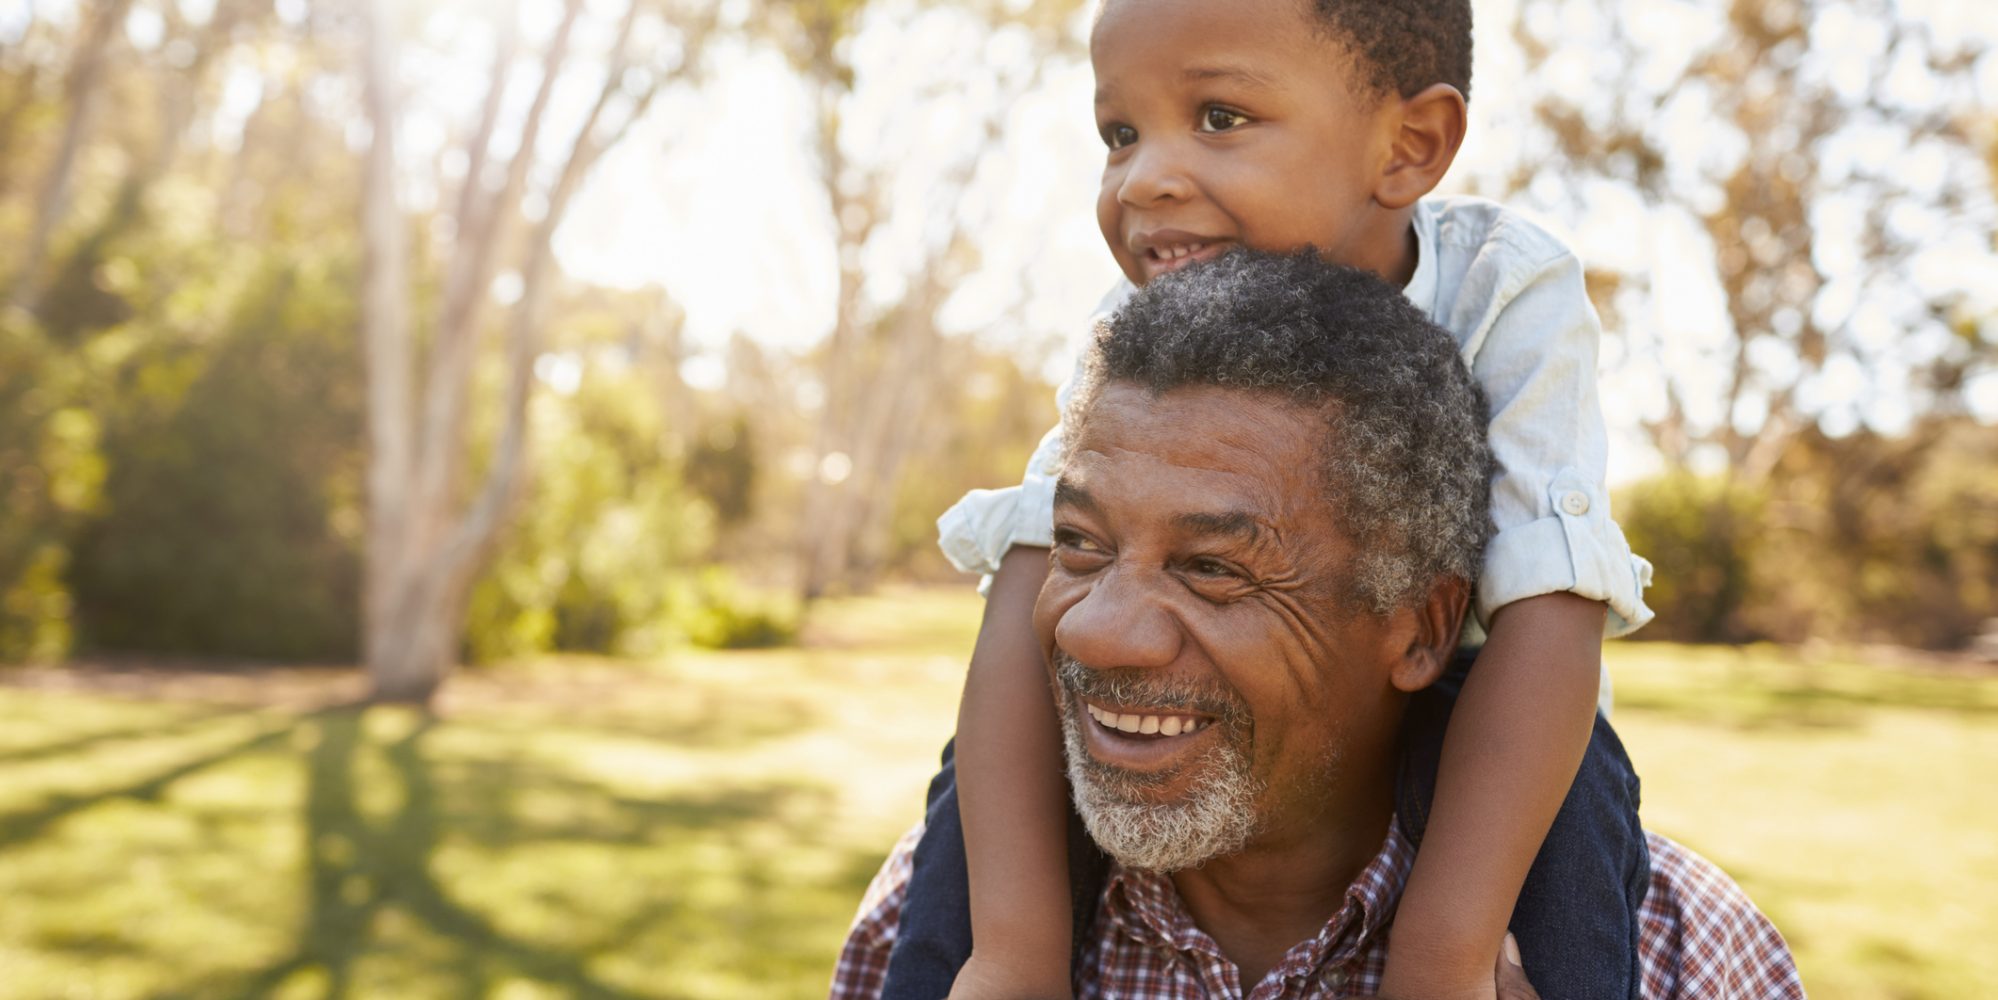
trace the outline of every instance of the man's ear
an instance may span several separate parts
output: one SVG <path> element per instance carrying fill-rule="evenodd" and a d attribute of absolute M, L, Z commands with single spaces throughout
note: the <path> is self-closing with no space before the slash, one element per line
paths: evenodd
<path fill-rule="evenodd" d="M 1411 693 L 1425 688 L 1440 678 L 1454 654 L 1469 600 L 1468 582 L 1458 577 L 1447 577 L 1434 584 L 1424 602 L 1409 610 L 1413 626 L 1392 670 L 1391 681 L 1398 690 Z"/>
<path fill-rule="evenodd" d="M 1436 83 L 1407 98 L 1389 95 L 1386 100 L 1400 102 L 1399 125 L 1391 146 L 1389 159 L 1376 187 L 1375 200 L 1388 209 L 1404 209 L 1435 188 L 1450 168 L 1465 136 L 1467 125 L 1467 104 L 1462 94 L 1450 84 Z"/>

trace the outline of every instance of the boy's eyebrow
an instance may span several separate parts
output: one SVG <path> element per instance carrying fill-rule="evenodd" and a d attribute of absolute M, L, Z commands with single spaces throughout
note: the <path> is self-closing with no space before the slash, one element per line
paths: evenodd
<path fill-rule="evenodd" d="M 1219 79 L 1225 79 L 1263 89 L 1269 89 L 1275 87 L 1274 80 L 1246 65 L 1228 64 L 1189 67 L 1182 71 L 1182 78 L 1189 81 L 1201 81 Z"/>
<path fill-rule="evenodd" d="M 1209 66 L 1195 66 L 1186 68 L 1180 75 L 1185 82 L 1198 82 L 1220 79 L 1230 80 L 1253 88 L 1266 90 L 1275 88 L 1275 82 L 1269 77 L 1245 65 L 1222 64 Z M 1112 87 L 1100 85 L 1095 92 L 1094 99 L 1097 104 L 1107 103 L 1115 93 Z"/>

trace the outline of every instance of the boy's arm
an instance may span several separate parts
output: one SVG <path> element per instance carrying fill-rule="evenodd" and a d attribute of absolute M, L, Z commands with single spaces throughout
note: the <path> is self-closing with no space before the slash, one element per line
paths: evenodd
<path fill-rule="evenodd" d="M 1059 732 L 1042 651 L 1031 627 L 1032 608 L 1048 569 L 1046 548 L 1014 547 L 1004 556 L 991 586 L 960 709 L 956 746 L 959 805 L 968 867 L 974 949 L 952 992 L 952 997 L 1054 998 L 1070 996 L 1071 904 L 1066 855 L 1067 789 L 1063 779 Z"/>
<path fill-rule="evenodd" d="M 1580 260 L 1548 232 L 1501 209 L 1462 288 L 1489 290 L 1489 300 L 1459 299 L 1449 322 L 1468 326 L 1472 373 L 1490 401 L 1489 439 L 1496 464 L 1491 501 L 1495 528 L 1478 584 L 1475 609 L 1489 636 L 1460 694 L 1446 733 L 1431 813 L 1396 923 L 1382 994 L 1390 997 L 1491 996 L 1488 971 L 1527 872 L 1577 772 L 1592 730 L 1607 609 L 1611 634 L 1629 632 L 1651 616 L 1641 599 L 1650 566 L 1632 556 L 1605 495 L 1607 440 L 1595 378 L 1601 327 L 1590 304 Z"/>
<path fill-rule="evenodd" d="M 1524 599 L 1500 610 L 1491 624 L 1488 639 L 1457 700 L 1445 737 L 1432 810 L 1396 919 L 1380 996 L 1396 998 L 1492 997 L 1492 965 L 1524 879 L 1575 776 L 1591 735 L 1597 695 L 1604 605 L 1566 592 Z"/>

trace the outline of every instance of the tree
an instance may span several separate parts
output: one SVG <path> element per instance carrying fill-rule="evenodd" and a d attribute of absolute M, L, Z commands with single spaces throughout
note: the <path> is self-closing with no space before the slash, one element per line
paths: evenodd
<path fill-rule="evenodd" d="M 1958 37 L 1891 0 L 1705 0 L 1692 4 L 1523 0 L 1512 28 L 1528 67 L 1523 92 L 1504 96 L 1530 104 L 1534 126 L 1505 188 L 1575 217 L 1588 218 L 1635 194 L 1646 224 L 1693 233 L 1711 249 L 1709 260 L 1590 261 L 1590 291 L 1627 357 L 1650 363 L 1659 394 L 1642 427 L 1669 466 L 1683 467 L 1705 454 L 1747 484 L 1765 480 L 1797 433 L 1821 424 L 1840 434 L 1868 420 L 1903 426 L 1923 413 L 1955 410 L 1965 386 L 1998 363 L 1998 339 L 1975 297 L 1977 278 L 1929 281 L 1918 276 L 1981 259 L 1989 276 L 1998 211 L 1978 135 L 1987 128 L 1974 96 L 1988 41 Z M 1724 330 L 1703 340 L 1660 319 L 1689 306 L 1660 292 L 1661 271 L 1703 265 L 1722 294 Z"/>
<path fill-rule="evenodd" d="M 834 228 L 839 277 L 833 325 L 822 351 L 820 378 L 824 405 L 813 444 L 814 474 L 806 484 L 805 508 L 810 529 L 801 542 L 801 591 L 807 599 L 864 585 L 887 540 L 899 478 L 919 439 L 930 404 L 942 341 L 936 316 L 963 280 L 978 268 L 973 219 L 959 205 L 999 145 L 1009 109 L 1038 85 L 1049 61 L 1077 55 L 1070 20 L 1078 6 L 1069 0 L 1047 0 L 1006 9 L 965 2 L 947 9 L 978 22 L 987 34 L 1003 27 L 1024 37 L 1037 56 L 1023 73 L 995 65 L 956 66 L 919 95 L 935 105 L 950 97 L 972 114 L 966 151 L 931 179 L 929 203 L 942 223 L 927 234 L 915 264 L 899 275 L 899 295 L 869 288 L 868 250 L 884 237 L 902 165 L 876 134 L 872 155 L 860 154 L 848 118 L 863 78 L 854 61 L 852 40 L 871 10 L 865 0 L 776 0 L 768 29 L 809 87 L 818 110 L 814 137 L 819 177 Z M 882 14 L 907 18 L 905 9 Z"/>
<path fill-rule="evenodd" d="M 68 111 L 56 153 L 43 176 L 34 205 L 33 219 L 8 297 L 8 304 L 32 313 L 42 266 L 54 229 L 67 211 L 76 161 L 97 108 L 108 51 L 131 5 L 131 0 L 100 0 L 86 12 L 86 25 L 66 78 L 64 90 Z"/>
<path fill-rule="evenodd" d="M 509 19 L 499 43 L 485 98 L 463 155 L 467 167 L 456 199 L 437 315 L 427 337 L 428 357 L 418 394 L 417 335 L 409 319 L 410 274 L 405 212 L 397 197 L 398 52 L 397 5 L 373 0 L 365 8 L 364 106 L 371 133 L 365 172 L 362 227 L 366 256 L 362 311 L 367 394 L 369 456 L 363 650 L 376 699 L 428 703 L 457 656 L 468 589 L 525 477 L 526 409 L 544 306 L 554 271 L 549 243 L 577 189 L 595 161 L 639 119 L 661 87 L 694 71 L 714 14 L 654 9 L 642 0 L 632 1 L 614 30 L 597 95 L 573 136 L 551 163 L 552 181 L 530 185 L 552 101 L 583 13 L 583 0 L 566 0 L 539 62 L 538 82 L 511 153 L 498 162 L 492 152 L 513 70 L 516 27 Z M 501 250 L 516 227 L 526 228 L 518 255 L 518 295 L 507 316 L 501 429 L 483 477 L 469 500 L 461 487 L 471 459 L 466 425 L 484 303 L 498 271 Z M 649 10 L 679 45 L 654 44 L 664 62 L 637 62 L 633 30 Z M 532 192 L 539 211 L 524 211 Z"/>

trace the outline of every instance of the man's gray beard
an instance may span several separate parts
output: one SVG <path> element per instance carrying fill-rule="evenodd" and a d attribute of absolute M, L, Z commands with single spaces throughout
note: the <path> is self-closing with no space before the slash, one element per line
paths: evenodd
<path fill-rule="evenodd" d="M 1128 868 L 1170 872 L 1197 867 L 1212 859 L 1241 851 L 1259 828 L 1254 802 L 1262 788 L 1251 772 L 1247 710 L 1231 697 L 1198 699 L 1151 682 L 1111 680 L 1057 652 L 1057 673 L 1062 685 L 1061 714 L 1066 744 L 1068 771 L 1078 811 L 1094 841 L 1107 853 Z M 1094 760 L 1083 741 L 1082 718 L 1074 695 L 1080 691 L 1125 704 L 1193 707 L 1219 717 L 1211 724 L 1220 727 L 1221 742 L 1185 766 L 1196 773 L 1190 788 L 1179 801 L 1148 801 L 1143 794 L 1173 777 L 1135 774 Z"/>

